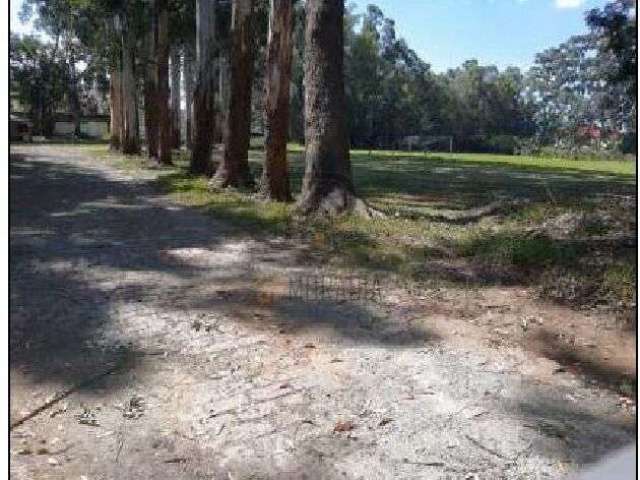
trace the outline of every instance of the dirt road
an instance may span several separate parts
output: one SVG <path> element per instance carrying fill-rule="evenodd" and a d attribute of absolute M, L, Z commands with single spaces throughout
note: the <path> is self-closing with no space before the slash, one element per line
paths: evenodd
<path fill-rule="evenodd" d="M 515 288 L 468 293 L 472 316 L 460 311 L 460 293 L 437 288 L 414 299 L 390 285 L 384 286 L 381 303 L 342 298 L 321 300 L 288 296 L 288 282 L 298 274 L 315 274 L 306 260 L 314 252 L 284 239 L 255 239 L 203 213 L 169 202 L 153 184 L 154 173 L 123 173 L 104 159 L 89 158 L 71 147 L 15 146 L 10 159 L 11 422 L 19 422 L 60 393 L 69 393 L 11 431 L 11 472 L 14 479 L 427 479 L 524 479 L 557 478 L 633 440 L 634 411 L 621 407 L 619 396 L 526 349 L 506 343 L 489 343 L 462 335 L 489 317 L 511 322 L 499 333 L 520 341 L 537 325 L 520 326 L 520 314 L 549 310 Z M 554 314 L 578 321 L 581 314 L 555 306 Z"/>

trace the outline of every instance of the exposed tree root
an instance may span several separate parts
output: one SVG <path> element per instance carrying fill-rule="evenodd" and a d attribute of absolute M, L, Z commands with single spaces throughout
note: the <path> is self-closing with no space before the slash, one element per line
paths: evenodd
<path fill-rule="evenodd" d="M 297 213 L 302 216 L 310 216 L 333 217 L 350 214 L 359 216 L 365 218 L 381 218 L 386 216 L 382 212 L 373 208 L 349 190 L 341 187 L 335 187 L 327 193 L 317 190 L 303 197 L 297 205 Z"/>

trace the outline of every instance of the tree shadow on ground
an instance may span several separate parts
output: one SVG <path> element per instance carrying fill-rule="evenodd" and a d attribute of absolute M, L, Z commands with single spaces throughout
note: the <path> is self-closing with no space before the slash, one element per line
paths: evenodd
<path fill-rule="evenodd" d="M 283 335 L 294 336 L 325 331 L 331 342 L 346 342 L 340 345 L 372 345 L 394 348 L 422 347 L 429 343 L 441 340 L 439 335 L 423 327 L 404 325 L 391 321 L 380 306 L 373 301 L 362 298 L 322 298 L 317 291 L 306 297 L 293 292 L 273 293 L 256 285 L 252 287 L 224 289 L 214 296 L 193 291 L 185 291 L 184 299 L 181 303 L 181 308 L 205 312 L 213 311 L 231 316 L 236 321 L 257 330 L 276 330 Z M 211 329 L 212 325 L 203 325 L 197 328 Z"/>
<path fill-rule="evenodd" d="M 37 382 L 61 381 L 72 384 L 86 378 L 88 373 L 114 362 L 122 364 L 123 368 L 135 368 L 136 362 L 126 360 L 146 353 L 123 338 L 102 339 L 104 329 L 114 328 L 115 315 L 114 308 L 121 302 L 157 303 L 165 293 L 162 286 L 127 279 L 130 274 L 145 275 L 164 274 L 178 280 L 205 282 L 214 277 L 231 283 L 240 280 L 244 272 L 224 264 L 212 267 L 183 262 L 166 252 L 194 249 L 216 250 L 247 236 L 245 232 L 205 217 L 196 209 L 167 205 L 159 200 L 160 192 L 157 184 L 149 181 L 126 182 L 109 176 L 105 172 L 54 160 L 51 156 L 38 153 L 28 156 L 10 155 L 10 188 L 10 282 L 11 316 L 9 327 L 11 365 Z M 298 308 L 273 312 L 299 323 L 298 329 L 312 328 L 315 321 L 333 329 L 340 335 L 357 336 L 360 332 L 343 325 L 338 315 L 330 319 L 294 317 L 313 307 L 300 304 Z M 384 336 L 369 336 L 369 341 L 396 345 L 398 339 Z M 202 308 L 217 308 L 221 305 L 203 303 Z M 233 307 L 240 310 L 246 306 L 240 303 Z"/>
<path fill-rule="evenodd" d="M 531 443 L 530 454 L 539 455 L 562 462 L 570 462 L 582 466 L 599 461 L 602 457 L 633 442 L 634 438 L 634 425 L 630 417 L 626 420 L 613 418 L 609 415 L 601 415 L 570 401 L 566 397 L 569 393 L 563 394 L 562 390 L 550 391 L 531 384 L 522 391 L 522 399 L 514 405 L 515 410 L 511 412 L 522 420 L 521 430 L 515 434 L 523 436 L 523 443 Z"/>
<path fill-rule="evenodd" d="M 563 370 L 572 371 L 585 378 L 590 382 L 595 382 L 601 387 L 612 391 L 620 395 L 629 396 L 635 400 L 637 392 L 637 373 L 627 371 L 620 367 L 609 365 L 601 359 L 594 355 L 589 355 L 585 350 L 569 344 L 547 329 L 543 328 L 537 332 L 535 337 L 526 346 L 534 348 L 536 353 L 541 355 L 558 363 Z"/>

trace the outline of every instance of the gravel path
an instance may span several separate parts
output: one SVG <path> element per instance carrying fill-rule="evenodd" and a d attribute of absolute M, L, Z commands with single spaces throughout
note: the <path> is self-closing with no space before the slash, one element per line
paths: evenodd
<path fill-rule="evenodd" d="M 557 478 L 633 440 L 633 417 L 619 413 L 618 397 L 570 375 L 546 383 L 525 373 L 530 357 L 519 349 L 474 347 L 450 342 L 427 320 L 418 322 L 394 301 L 394 292 L 384 291 L 383 302 L 317 301 L 286 296 L 287 278 L 305 271 L 306 246 L 289 244 L 285 239 L 258 240 L 195 210 L 173 204 L 155 189 L 152 173 L 130 175 L 117 170 L 106 161 L 84 157 L 80 150 L 64 147 L 12 146 L 10 210 L 11 215 L 10 276 L 11 314 L 11 419 L 14 423 L 58 393 L 74 389 L 68 396 L 11 431 L 11 473 L 15 479 L 205 479 L 524 479 Z"/>

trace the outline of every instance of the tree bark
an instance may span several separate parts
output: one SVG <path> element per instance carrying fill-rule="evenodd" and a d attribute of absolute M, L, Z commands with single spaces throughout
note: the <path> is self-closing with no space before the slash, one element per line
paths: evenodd
<path fill-rule="evenodd" d="M 74 126 L 74 134 L 77 138 L 81 136 L 81 108 L 78 90 L 77 72 L 74 52 L 69 47 L 68 52 L 68 70 L 69 78 L 68 91 L 69 107 L 72 114 Z"/>
<path fill-rule="evenodd" d="M 226 130 L 228 122 L 230 92 L 229 63 L 229 54 L 225 52 L 220 52 L 218 59 L 218 75 L 216 92 L 218 101 L 217 106 L 216 126 L 214 139 L 216 143 L 223 143 L 226 136 Z"/>
<path fill-rule="evenodd" d="M 125 17 L 124 27 L 122 30 L 122 76 L 121 80 L 122 104 L 121 145 L 122 152 L 126 154 L 136 154 L 140 152 L 137 93 L 137 85 L 134 68 L 135 66 L 135 46 L 136 42 L 134 30 Z"/>
<path fill-rule="evenodd" d="M 225 140 L 225 149 L 223 158 L 216 172 L 215 183 L 221 187 L 247 187 L 253 184 L 250 174 L 248 159 L 248 155 L 250 136 L 251 102 L 253 59 L 252 25 L 253 9 L 253 0 L 234 0 L 232 10 L 231 37 L 231 50 L 230 97 Z"/>
<path fill-rule="evenodd" d="M 169 56 L 168 17 L 167 0 L 156 0 L 157 38 L 156 63 L 156 89 L 158 124 L 158 158 L 160 163 L 167 165 L 172 164 L 171 153 L 171 140 L 169 106 L 169 95 L 168 66 Z"/>
<path fill-rule="evenodd" d="M 185 94 L 185 129 L 186 145 L 190 150 L 192 147 L 192 112 L 193 86 L 193 57 L 191 45 L 187 45 L 185 48 L 183 70 L 184 74 Z"/>
<path fill-rule="evenodd" d="M 289 98 L 291 74 L 292 46 L 292 27 L 293 11 L 292 0 L 270 0 L 269 27 L 266 63 L 266 118 L 265 161 L 261 183 L 261 193 L 269 199 L 286 202 L 291 200 L 287 161 L 287 147 L 289 116 Z"/>
<path fill-rule="evenodd" d="M 147 36 L 147 56 L 145 65 L 144 82 L 144 106 L 145 134 L 147 146 L 147 156 L 151 159 L 158 159 L 158 123 L 156 97 L 156 65 L 155 61 L 156 41 L 156 36 L 157 30 L 156 26 L 155 11 L 152 15 L 150 32 Z"/>
<path fill-rule="evenodd" d="M 344 87 L 343 52 L 343 19 L 344 7 L 343 0 L 308 0 L 306 4 L 305 55 L 305 148 L 306 167 L 298 209 L 303 215 L 317 214 L 329 216 L 352 212 L 369 216 L 373 213 L 364 202 L 356 197 L 352 176 L 346 124 L 346 105 Z"/>
<path fill-rule="evenodd" d="M 215 119 L 214 93 L 215 89 L 215 72 L 214 63 L 216 47 L 215 24 L 215 2 L 211 0 L 196 0 L 196 53 L 197 73 L 195 90 L 193 100 L 193 146 L 190 167 L 191 173 L 211 176 L 213 172 L 213 166 L 211 158 Z"/>
<path fill-rule="evenodd" d="M 121 138 L 120 140 L 121 131 L 122 117 L 121 80 L 120 70 L 117 66 L 110 69 L 110 93 L 109 97 L 110 107 L 110 149 L 115 150 L 119 150 L 121 145 Z"/>
<path fill-rule="evenodd" d="M 170 67 L 171 77 L 171 97 L 170 106 L 171 126 L 171 143 L 173 148 L 180 148 L 181 144 L 181 104 L 180 100 L 181 92 L 180 64 L 181 60 L 180 51 L 176 48 L 174 48 L 171 54 L 171 63 Z"/>

